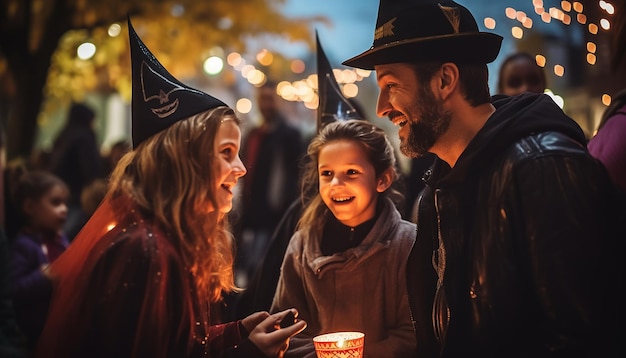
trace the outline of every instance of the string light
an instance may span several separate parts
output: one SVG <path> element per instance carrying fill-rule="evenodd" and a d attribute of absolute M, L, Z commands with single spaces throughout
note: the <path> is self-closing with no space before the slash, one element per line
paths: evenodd
<path fill-rule="evenodd" d="M 572 6 L 570 2 L 568 1 L 561 1 L 561 7 L 564 11 L 568 12 L 571 11 Z"/>
<path fill-rule="evenodd" d="M 588 53 L 586 57 L 587 62 L 591 65 L 595 65 L 596 61 L 596 55 L 592 53 Z"/>
<path fill-rule="evenodd" d="M 488 17 L 484 19 L 484 24 L 487 29 L 495 29 L 496 25 L 496 23 L 495 19 L 491 18 L 492 17 Z"/>
<path fill-rule="evenodd" d="M 587 42 L 587 51 L 591 53 L 595 53 L 597 48 L 595 43 L 593 42 Z"/>
<path fill-rule="evenodd" d="M 562 77 L 564 74 L 564 67 L 561 65 L 558 64 L 554 66 L 554 72 L 556 76 Z"/>
<path fill-rule="evenodd" d="M 574 16 L 578 23 L 586 26 L 589 33 L 595 35 L 599 29 L 610 30 L 611 24 L 608 19 L 598 19 L 598 24 L 588 23 L 587 15 L 583 13 L 584 8 L 582 3 L 578 1 L 560 1 L 560 8 L 552 7 L 546 10 L 542 0 L 532 0 L 532 5 L 535 13 L 546 23 L 550 23 L 552 19 L 557 20 L 566 25 L 571 25 Z M 316 109 L 318 100 L 317 96 L 318 84 L 317 74 L 310 74 L 306 78 L 292 82 L 284 81 L 280 83 L 280 89 L 276 88 L 281 97 L 287 100 L 303 102 L 307 108 Z M 333 69 L 333 74 L 343 94 L 348 98 L 357 96 L 359 90 L 357 82 L 371 76 L 371 71 L 358 69 Z M 507 18 L 519 22 L 518 26 L 511 26 L 511 35 L 517 39 L 522 39 L 524 35 L 524 28 L 533 29 L 533 18 L 529 16 L 523 11 L 510 7 L 506 7 L 503 12 Z M 230 53 L 226 59 L 229 65 L 241 71 L 242 76 L 252 82 L 259 82 L 259 78 L 266 80 L 264 73 L 250 65 L 246 65 L 245 59 L 238 53 Z M 264 48 L 255 55 L 258 63 L 264 66 L 272 65 L 273 54 Z M 593 66 L 597 60 L 597 46 L 595 42 L 590 41 L 586 43 L 587 52 L 586 57 L 588 63 Z M 302 60 L 296 59 L 290 62 L 290 70 L 295 74 L 304 73 L 306 66 Z M 485 17 L 483 21 L 484 27 L 491 30 L 495 29 L 497 25 L 496 19 L 491 17 Z M 615 8 L 609 3 L 603 0 L 599 2 L 601 8 L 608 14 L 612 14 Z M 565 74 L 565 69 L 563 65 L 557 64 L 553 66 L 554 75 L 562 78 Z M 547 63 L 545 55 L 537 54 L 535 59 L 538 66 L 545 67 Z"/>
<path fill-rule="evenodd" d="M 545 67 L 546 61 L 546 60 L 545 56 L 538 54 L 535 56 L 535 60 L 538 66 L 543 67 Z"/>

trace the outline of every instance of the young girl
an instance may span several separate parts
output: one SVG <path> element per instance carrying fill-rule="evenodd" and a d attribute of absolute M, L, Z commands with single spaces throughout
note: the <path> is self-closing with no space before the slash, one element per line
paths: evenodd
<path fill-rule="evenodd" d="M 308 146 L 309 161 L 304 173 L 303 184 L 306 188 L 312 185 L 318 187 L 318 192 L 305 210 L 284 257 L 281 274 L 272 305 L 271 311 L 277 311 L 296 306 L 300 318 L 307 321 L 308 327 L 303 333 L 293 338 L 286 356 L 303 357 L 316 357 L 312 340 L 315 335 L 339 331 L 360 331 L 365 333 L 365 357 L 407 357 L 413 354 L 415 347 L 415 337 L 409 309 L 405 277 L 405 264 L 415 237 L 416 225 L 402 219 L 390 197 L 397 192 L 390 188 L 396 177 L 394 151 L 383 130 L 363 120 L 348 120 L 327 124 Z"/>
<path fill-rule="evenodd" d="M 238 321 L 214 325 L 209 308 L 226 292 L 237 290 L 233 278 L 233 239 L 227 224 L 227 213 L 232 209 L 233 189 L 246 171 L 239 156 L 241 137 L 238 119 L 233 110 L 214 97 L 185 85 L 170 75 L 145 46 L 133 29 L 129 22 L 133 87 L 132 106 L 133 150 L 122 157 L 111 175 L 108 194 L 66 253 L 50 269 L 55 282 L 55 291 L 46 325 L 35 356 L 44 358 L 121 357 L 131 358 L 208 357 L 277 357 L 287 348 L 289 338 L 305 328 L 306 323 L 301 320 L 286 328 L 278 328 L 280 322 L 292 309 L 270 315 L 266 312 L 256 312 Z"/>
<path fill-rule="evenodd" d="M 45 274 L 48 265 L 55 261 L 68 246 L 68 241 L 62 230 L 68 214 L 67 202 L 69 197 L 69 191 L 66 185 L 60 178 L 46 171 L 30 171 L 23 174 L 19 179 L 13 193 L 13 201 L 22 217 L 21 229 L 14 238 L 11 261 L 11 281 L 13 285 L 13 296 L 19 324 L 28 341 L 28 345 L 32 348 L 42 331 L 46 316 L 52 288 L 52 284 Z"/>

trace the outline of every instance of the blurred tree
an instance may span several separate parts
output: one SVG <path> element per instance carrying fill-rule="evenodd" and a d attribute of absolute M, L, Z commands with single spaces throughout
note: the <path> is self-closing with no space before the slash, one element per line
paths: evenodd
<path fill-rule="evenodd" d="M 39 115 L 58 106 L 66 106 L 69 101 L 80 100 L 87 91 L 116 91 L 126 98 L 130 97 L 130 57 L 128 51 L 126 17 L 130 16 L 138 33 L 163 64 L 176 78 L 188 78 L 195 75 L 212 47 L 217 46 L 231 50 L 244 51 L 246 38 L 268 33 L 285 37 L 290 41 L 303 40 L 312 46 L 312 35 L 308 27 L 312 21 L 326 21 L 320 18 L 285 19 L 278 9 L 287 0 L 213 0 L 209 1 L 123 0 L 0 0 L 0 106 L 7 107 L 0 112 L 1 119 L 6 122 L 8 135 L 7 158 L 28 157 L 32 150 Z M 86 61 L 77 57 L 77 46 L 87 41 L 95 45 L 97 49 L 96 55 Z"/>

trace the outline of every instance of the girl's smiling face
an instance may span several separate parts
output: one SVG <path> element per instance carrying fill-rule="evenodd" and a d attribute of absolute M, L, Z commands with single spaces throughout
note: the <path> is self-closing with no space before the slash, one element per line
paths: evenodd
<path fill-rule="evenodd" d="M 240 158 L 239 153 L 241 138 L 241 130 L 235 121 L 227 118 L 221 123 L 216 135 L 214 144 L 215 158 L 215 186 L 216 198 L 218 206 L 218 210 L 223 213 L 227 213 L 232 209 L 233 189 L 237 183 L 239 178 L 246 174 L 246 169 Z"/>
<path fill-rule="evenodd" d="M 359 143 L 353 140 L 342 139 L 329 142 L 320 150 L 318 160 L 319 192 L 323 201 L 336 218 L 345 225 L 354 227 L 374 217 L 379 193 L 384 191 L 390 186 L 392 177 L 388 169 L 377 179 L 375 169 L 368 159 L 365 151 Z"/>

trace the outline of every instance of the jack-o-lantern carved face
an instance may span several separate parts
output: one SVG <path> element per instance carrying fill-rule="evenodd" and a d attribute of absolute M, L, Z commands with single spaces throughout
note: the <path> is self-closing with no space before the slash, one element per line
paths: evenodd
<path fill-rule="evenodd" d="M 183 87 L 176 83 L 169 80 L 150 67 L 144 60 L 141 69 L 141 87 L 144 100 L 154 114 L 160 118 L 165 118 L 176 112 L 180 103 L 179 97 L 174 93 L 178 91 L 187 91 L 199 94 L 202 94 L 202 92 Z"/>

